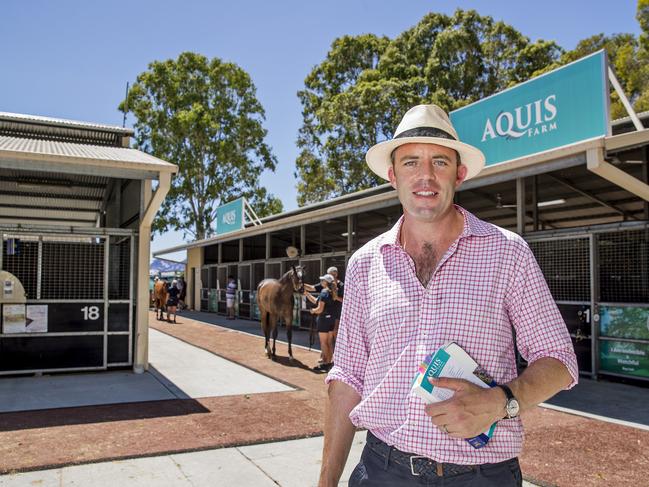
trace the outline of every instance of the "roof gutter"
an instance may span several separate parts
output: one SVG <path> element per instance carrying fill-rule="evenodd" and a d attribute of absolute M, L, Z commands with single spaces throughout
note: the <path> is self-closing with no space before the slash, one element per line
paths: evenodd
<path fill-rule="evenodd" d="M 159 184 L 154 194 L 150 196 L 150 186 L 145 191 L 145 201 L 150 198 L 139 224 L 137 283 L 137 304 L 136 335 L 134 369 L 134 373 L 142 373 L 148 369 L 148 342 L 149 292 L 149 263 L 151 232 L 151 225 L 156 214 L 170 189 L 171 183 L 171 172 L 159 172 Z M 150 180 L 144 183 L 150 185 Z"/>

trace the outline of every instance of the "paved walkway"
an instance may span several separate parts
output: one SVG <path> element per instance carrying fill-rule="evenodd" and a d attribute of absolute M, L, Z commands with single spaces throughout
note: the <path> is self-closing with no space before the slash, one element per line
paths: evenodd
<path fill-rule="evenodd" d="M 10 475 L 0 477 L 0 487 L 88 487 L 112 487 L 116 485 L 128 487 L 149 487 L 153 486 L 168 487 L 307 487 L 316 486 L 321 462 L 322 437 L 305 439 L 170 455 L 84 465 Z M 347 480 L 359 458 L 364 444 L 365 432 L 358 432 L 355 438 L 340 486 L 347 486 Z M 524 487 L 535 487 L 530 482 L 524 482 Z"/>
<path fill-rule="evenodd" d="M 291 391 L 296 389 L 277 381 L 242 366 L 151 328 L 149 341 L 150 357 L 150 370 L 156 378 L 179 398 L 195 398 Z"/>

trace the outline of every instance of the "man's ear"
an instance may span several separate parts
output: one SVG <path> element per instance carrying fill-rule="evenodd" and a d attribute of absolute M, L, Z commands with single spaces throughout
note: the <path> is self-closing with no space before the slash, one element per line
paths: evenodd
<path fill-rule="evenodd" d="M 392 163 L 388 169 L 388 176 L 390 183 L 394 189 L 397 189 L 397 184 L 396 177 L 394 173 L 394 166 Z"/>
<path fill-rule="evenodd" d="M 457 169 L 457 175 L 455 185 L 456 190 L 461 184 L 462 184 L 466 177 L 468 172 L 468 168 L 465 164 L 460 164 Z"/>

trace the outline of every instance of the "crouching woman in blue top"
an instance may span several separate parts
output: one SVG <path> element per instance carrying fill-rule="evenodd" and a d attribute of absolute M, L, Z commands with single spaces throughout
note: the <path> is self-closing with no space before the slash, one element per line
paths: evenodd
<path fill-rule="evenodd" d="M 315 298 L 305 290 L 304 294 L 310 302 L 317 306 L 309 311 L 312 314 L 317 315 L 317 328 L 322 351 L 322 363 L 312 369 L 317 372 L 326 372 L 332 367 L 334 332 L 336 316 L 335 310 L 334 289 L 334 277 L 328 273 L 319 278 L 321 283 L 322 289 L 317 299 Z"/>

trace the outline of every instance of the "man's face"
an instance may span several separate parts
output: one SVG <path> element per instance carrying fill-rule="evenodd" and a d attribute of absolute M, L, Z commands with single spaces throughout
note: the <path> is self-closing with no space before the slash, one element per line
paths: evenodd
<path fill-rule="evenodd" d="M 397 190 L 399 199 L 407 215 L 423 223 L 433 222 L 446 212 L 452 205 L 454 195 L 456 190 L 466 177 L 467 167 L 463 165 L 457 165 L 457 153 L 452 149 L 439 145 L 423 143 L 409 143 L 399 147 L 393 152 L 394 164 L 389 168 L 388 175 L 392 186 Z"/>
<path fill-rule="evenodd" d="M 338 272 L 336 271 L 331 271 L 330 274 L 335 278 L 333 279 L 337 279 L 338 277 Z"/>

